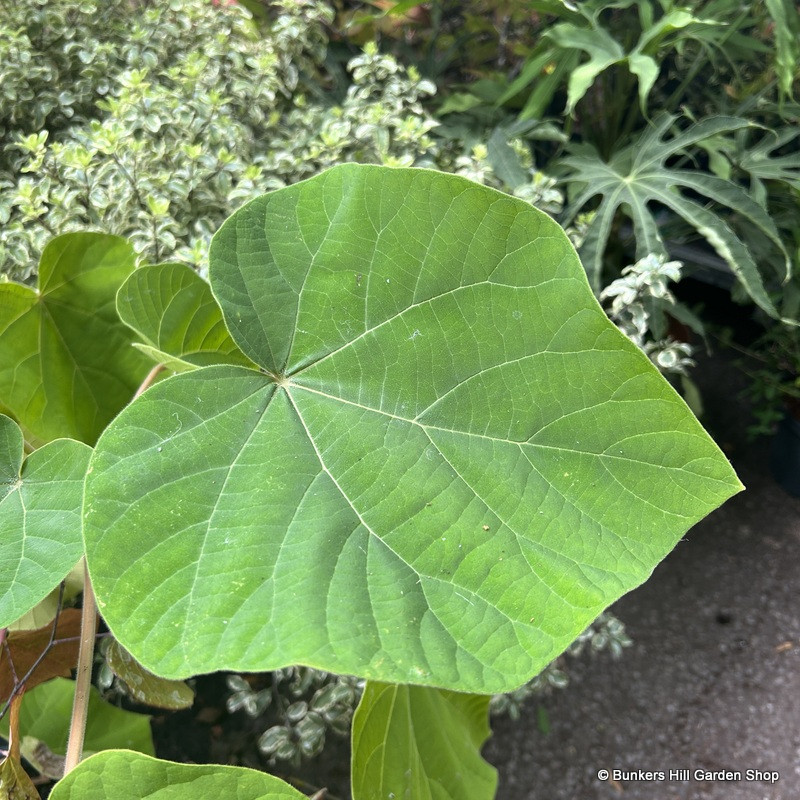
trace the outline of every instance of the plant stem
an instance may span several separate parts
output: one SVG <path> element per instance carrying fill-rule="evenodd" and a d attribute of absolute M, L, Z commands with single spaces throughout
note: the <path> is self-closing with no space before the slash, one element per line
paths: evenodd
<path fill-rule="evenodd" d="M 85 557 L 83 560 L 84 578 L 83 602 L 79 651 L 75 685 L 75 693 L 64 770 L 65 775 L 77 766 L 81 759 L 87 720 L 95 641 L 97 634 L 97 608 Z M 142 394 L 152 383 L 164 367 L 158 363 L 148 374 L 134 395 L 134 399 Z"/>
<path fill-rule="evenodd" d="M 9 753 L 8 757 L 13 761 L 19 762 L 20 758 L 19 718 L 22 699 L 22 692 L 11 700 L 11 707 L 9 725 Z"/>
<path fill-rule="evenodd" d="M 133 399 L 138 398 L 153 382 L 158 375 L 164 368 L 164 364 L 158 364 L 154 367 L 153 367 L 135 393 Z"/>
<path fill-rule="evenodd" d="M 81 637 L 76 678 L 75 694 L 64 771 L 65 775 L 78 765 L 82 754 L 87 718 L 97 620 L 97 609 L 86 562 L 84 558 L 84 580 L 83 605 L 81 623 Z"/>

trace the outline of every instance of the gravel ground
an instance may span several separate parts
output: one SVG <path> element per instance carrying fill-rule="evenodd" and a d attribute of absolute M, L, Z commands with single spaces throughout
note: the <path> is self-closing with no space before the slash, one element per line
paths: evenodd
<path fill-rule="evenodd" d="M 540 700 L 551 725 L 544 735 L 536 725 L 536 702 L 529 703 L 525 722 L 497 719 L 485 755 L 500 771 L 499 800 L 795 800 L 800 797 L 800 557 L 800 501 L 787 496 L 769 476 L 767 445 L 748 446 L 745 436 L 746 408 L 736 395 L 740 378 L 718 357 L 696 370 L 707 411 L 704 421 L 727 452 L 747 489 L 689 532 L 644 585 L 619 601 L 612 610 L 624 623 L 635 644 L 616 662 L 605 654 L 583 657 L 571 663 L 571 687 Z M 739 772 L 730 780 L 698 780 L 694 770 Z M 689 770 L 689 780 L 669 774 L 671 770 Z M 606 780 L 597 778 L 602 769 L 613 773 Z"/>

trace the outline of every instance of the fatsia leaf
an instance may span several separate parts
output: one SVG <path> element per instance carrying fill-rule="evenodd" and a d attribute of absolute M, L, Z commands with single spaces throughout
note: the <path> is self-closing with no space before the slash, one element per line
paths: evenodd
<path fill-rule="evenodd" d="M 156 759 L 134 752 L 116 750 L 96 754 L 83 761 L 54 787 L 49 800 L 189 800 L 219 800 L 224 797 L 239 800 L 305 800 L 304 795 L 276 777 L 255 770 L 233 766 L 180 764 Z"/>
<path fill-rule="evenodd" d="M 567 113 L 571 113 L 579 101 L 589 89 L 598 75 L 610 66 L 624 60 L 625 54 L 618 42 L 604 29 L 596 26 L 590 29 L 579 27 L 571 23 L 560 23 L 543 35 L 560 48 L 565 50 L 574 49 L 586 52 L 590 59 L 573 70 L 569 78 L 568 91 Z"/>
<path fill-rule="evenodd" d="M 194 692 L 185 682 L 168 680 L 154 675 L 143 668 L 116 640 L 112 640 L 106 653 L 107 663 L 114 674 L 125 683 L 129 693 L 137 702 L 155 707 L 176 710 L 189 708 L 194 703 Z"/>
<path fill-rule="evenodd" d="M 70 233 L 52 239 L 44 249 L 40 262 L 38 291 L 16 283 L 0 284 L 0 407 L 16 419 L 32 444 L 67 436 L 91 444 L 114 415 L 129 401 L 147 370 L 147 359 L 129 346 L 134 336 L 118 319 L 115 308 L 115 293 L 134 266 L 135 253 L 130 245 L 119 237 L 94 233 Z"/>
<path fill-rule="evenodd" d="M 741 215 L 768 237 L 782 257 L 787 277 L 792 264 L 772 218 L 735 183 L 695 170 L 682 170 L 667 165 L 667 160 L 695 143 L 724 131 L 738 130 L 750 126 L 747 121 L 734 118 L 713 118 L 694 124 L 673 138 L 665 140 L 664 136 L 675 120 L 673 116 L 662 114 L 635 142 L 614 154 L 608 163 L 585 147 L 562 161 L 568 170 L 567 181 L 578 186 L 581 192 L 565 213 L 566 224 L 595 196 L 601 195 L 600 205 L 585 237 L 580 253 L 591 283 L 597 291 L 601 285 L 603 258 L 614 216 L 622 210 L 633 222 L 637 248 L 637 258 L 666 252 L 651 205 L 656 204 L 672 210 L 698 231 L 727 263 L 755 302 L 772 316 L 777 317 L 778 313 L 765 288 L 763 277 L 746 246 L 718 214 L 686 196 L 682 189 L 705 196 Z"/>
<path fill-rule="evenodd" d="M 83 554 L 80 516 L 84 479 L 91 451 L 87 445 L 71 440 L 56 440 L 42 447 L 23 460 L 23 440 L 21 431 L 10 418 L 0 414 L 0 627 L 6 627 L 36 606 L 66 575 Z"/>
<path fill-rule="evenodd" d="M 256 672 L 298 663 L 388 682 L 418 683 L 481 693 L 512 689 L 544 667 L 612 601 L 641 582 L 694 522 L 741 488 L 729 464 L 648 359 L 604 317 L 565 233 L 531 205 L 457 177 L 427 171 L 346 165 L 250 202 L 225 223 L 212 241 L 210 279 L 232 337 L 263 372 L 228 366 L 207 367 L 157 383 L 121 413 L 101 437 L 86 476 L 84 534 L 90 573 L 103 616 L 119 641 L 151 672 L 172 678 L 225 668 Z"/>
<path fill-rule="evenodd" d="M 493 800 L 498 782 L 496 770 L 481 758 L 479 750 L 490 734 L 488 721 L 489 697 L 457 693 L 426 687 L 403 686 L 369 682 L 353 718 L 351 781 L 353 800 L 383 800 L 387 798 L 414 798 L 418 800 Z"/>
<path fill-rule="evenodd" d="M 800 131 L 795 127 L 786 127 L 774 132 L 768 130 L 758 142 L 748 147 L 742 142 L 731 155 L 737 165 L 750 174 L 753 179 L 781 181 L 794 188 L 800 190 L 800 156 L 796 142 L 792 147 L 791 152 L 779 156 L 775 151 L 786 146 L 800 135 Z"/>
<path fill-rule="evenodd" d="M 196 366 L 229 363 L 253 367 L 253 363 L 241 353 L 225 327 L 221 312 L 208 284 L 188 266 L 176 263 L 166 263 L 158 265 L 141 267 L 133 272 L 121 287 L 116 300 L 118 314 L 122 321 L 140 335 L 153 359 L 162 360 L 164 354 Z"/>
<path fill-rule="evenodd" d="M 78 657 L 81 612 L 76 609 L 65 609 L 59 616 L 53 645 L 48 649 L 53 626 L 49 624 L 35 631 L 8 632 L 5 645 L 0 653 L 0 703 L 5 703 L 11 695 L 18 679 L 21 679 L 43 654 L 45 655 L 31 675 L 25 682 L 25 686 L 28 691 L 40 684 L 57 677 L 69 677 L 72 670 L 76 668 Z"/>
<path fill-rule="evenodd" d="M 56 678 L 24 694 L 20 714 L 20 734 L 44 742 L 53 753 L 62 755 L 66 753 L 75 687 L 74 681 L 61 678 Z M 126 748 L 149 754 L 154 753 L 149 716 L 120 709 L 103 701 L 98 691 L 92 686 L 90 693 L 84 751 L 93 752 L 111 748 Z M 9 722 L 5 718 L 0 724 L 0 734 L 7 736 Z"/>

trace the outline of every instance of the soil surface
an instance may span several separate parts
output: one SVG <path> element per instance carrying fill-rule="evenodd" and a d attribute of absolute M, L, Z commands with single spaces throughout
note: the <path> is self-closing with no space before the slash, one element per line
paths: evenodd
<path fill-rule="evenodd" d="M 570 687 L 529 703 L 524 720 L 495 719 L 485 755 L 500 770 L 499 800 L 794 800 L 800 797 L 800 503 L 783 492 L 770 476 L 768 443 L 747 444 L 747 409 L 737 394 L 740 376 L 720 357 L 702 363 L 693 375 L 701 386 L 706 410 L 703 422 L 726 451 L 747 489 L 690 531 L 644 585 L 620 600 L 611 610 L 622 620 L 635 644 L 616 662 L 603 653 L 570 661 Z M 701 780 L 694 771 L 734 773 L 731 780 Z M 537 704 L 543 707 L 550 724 L 546 735 L 537 727 Z M 772 775 L 747 774 L 747 770 L 780 774 L 776 781 Z M 606 780 L 597 778 L 602 769 L 612 773 Z M 688 775 L 669 775 L 671 770 L 689 770 Z M 664 777 L 643 775 L 639 772 L 664 772 Z"/>

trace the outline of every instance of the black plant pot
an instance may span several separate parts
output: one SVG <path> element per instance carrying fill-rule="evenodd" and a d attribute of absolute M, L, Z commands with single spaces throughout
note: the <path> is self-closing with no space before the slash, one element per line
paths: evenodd
<path fill-rule="evenodd" d="M 773 475 L 781 487 L 790 494 L 796 497 L 800 497 L 800 421 L 792 413 L 787 413 L 779 425 L 772 443 L 771 460 L 771 467 Z"/>

